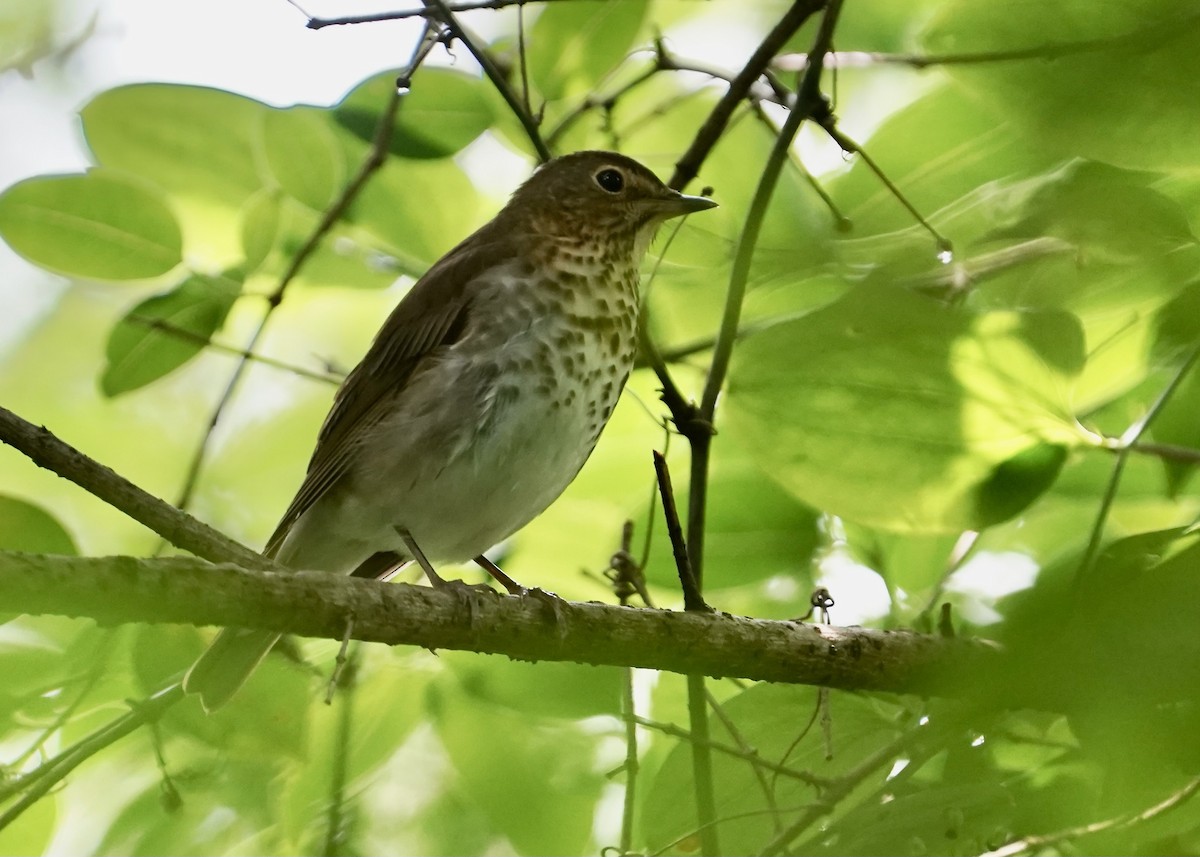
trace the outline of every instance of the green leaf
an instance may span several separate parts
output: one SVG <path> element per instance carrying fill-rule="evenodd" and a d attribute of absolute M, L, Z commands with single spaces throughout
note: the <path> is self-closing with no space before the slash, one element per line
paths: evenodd
<path fill-rule="evenodd" d="M 555 4 L 545 7 L 529 32 L 529 43 L 534 44 L 554 45 L 556 49 L 531 52 L 528 56 L 530 77 L 547 100 L 559 99 L 585 85 L 590 88 L 626 56 L 641 28 L 648 4 L 628 1 L 581 0 L 577 2 Z"/>
<path fill-rule="evenodd" d="M 171 291 L 150 298 L 138 304 L 115 326 L 109 337 L 106 349 L 106 365 L 99 384 L 105 395 L 111 397 L 145 386 L 176 369 L 203 351 L 209 338 L 221 327 L 240 290 L 240 284 L 223 277 L 211 277 L 195 274 Z"/>
<path fill-rule="evenodd" d="M 896 738 L 899 733 L 899 707 L 864 696 L 833 692 L 828 699 L 833 753 L 829 758 L 821 728 L 817 723 L 817 688 L 760 683 L 721 703 L 724 717 L 737 726 L 736 741 L 720 730 L 714 733 L 715 742 L 751 747 L 755 756 L 791 769 L 836 781 Z M 818 799 L 818 789 L 797 779 L 761 769 L 758 777 L 749 760 L 718 752 L 711 755 L 722 850 L 730 854 L 758 854 L 778 831 L 772 806 L 792 817 L 796 809 Z M 673 747 L 652 779 L 638 781 L 640 837 L 646 853 L 689 853 L 695 841 L 694 786 L 690 744 L 686 741 L 673 742 Z M 879 778 L 886 774 L 891 760 L 880 760 Z M 681 837 L 689 837 L 682 846 L 667 847 Z M 664 681 L 682 681 L 679 677 L 664 677 Z"/>
<path fill-rule="evenodd" d="M 580 718 L 605 714 L 617 716 L 619 712 L 620 691 L 623 681 L 623 669 L 562 662 L 531 663 L 512 660 L 481 659 L 472 652 L 442 652 L 439 658 L 456 676 L 467 693 L 489 704 L 499 705 L 533 716 L 571 718 Z"/>
<path fill-rule="evenodd" d="M 410 158 L 442 158 L 460 151 L 491 126 L 495 118 L 484 82 L 478 78 L 448 69 L 422 68 L 414 78 L 411 90 L 402 97 L 389 149 L 393 154 Z M 395 89 L 397 72 L 393 70 L 372 77 L 355 87 L 334 109 L 334 120 L 360 139 L 368 142 L 373 141 L 381 114 Z"/>
<path fill-rule="evenodd" d="M 101 92 L 81 112 L 84 135 L 99 164 L 131 172 L 152 181 L 168 191 L 236 207 L 263 184 L 252 152 L 258 117 L 271 109 L 253 100 L 228 92 L 201 87 L 170 84 L 136 84 Z"/>
<path fill-rule="evenodd" d="M 270 174 L 283 191 L 314 210 L 323 211 L 333 201 L 345 182 L 346 167 L 343 152 L 330 126 L 326 113 L 312 108 L 294 108 L 287 110 L 272 110 L 263 114 L 261 122 L 260 153 Z"/>
<path fill-rule="evenodd" d="M 1181 305 L 1181 313 L 1168 310 L 1200 272 L 1200 251 L 1181 206 L 1155 189 L 1151 176 L 1092 162 L 1073 161 L 1055 170 L 1014 184 L 992 197 L 989 237 L 1024 240 L 1051 236 L 1066 243 L 1067 252 L 1032 260 L 996 274 L 973 295 L 977 307 L 1020 307 L 1066 310 L 1081 321 L 1089 352 L 1087 366 L 1076 384 L 1074 402 L 1078 411 L 1089 411 L 1141 384 L 1154 365 L 1156 343 L 1170 328 L 1159 320 L 1172 315 L 1174 328 L 1185 329 L 1194 315 Z"/>
<path fill-rule="evenodd" d="M 435 729 L 457 773 L 456 785 L 465 792 L 499 832 L 507 837 L 518 854 L 580 854 L 589 840 L 591 821 L 604 779 L 594 764 L 595 738 L 571 723 L 544 720 L 494 705 L 439 684 L 440 693 L 433 696 Z M 529 813 L 530 806 L 538 806 L 537 813 Z"/>
<path fill-rule="evenodd" d="M 869 149 L 880 167 L 916 208 L 928 216 L 1002 179 L 1012 180 L 1032 176 L 1060 161 L 1062 157 L 1031 148 L 1008 117 L 999 117 L 954 85 L 943 85 L 887 119 L 870 138 Z M 845 174 L 831 180 L 829 190 L 838 206 L 852 223 L 852 238 L 904 229 L 914 226 L 911 215 L 860 157 Z M 927 233 L 919 236 L 926 258 L 933 258 L 932 242 Z M 950 236 L 961 244 L 957 233 Z"/>
<path fill-rule="evenodd" d="M 1151 432 L 1155 441 L 1200 452 L 1200 388 L 1200 373 L 1193 368 L 1152 423 Z M 1167 475 L 1170 492 L 1175 495 L 1184 488 L 1196 471 L 1197 463 L 1193 461 L 1183 461 L 1164 456 L 1163 465 Z"/>
<path fill-rule="evenodd" d="M 360 237 L 372 241 L 378 250 L 391 256 L 400 272 L 418 277 L 493 212 L 480 212 L 479 195 L 460 167 L 453 160 L 423 161 L 391 159 L 375 174 L 354 203 L 348 215 L 349 222 L 360 231 Z"/>
<path fill-rule="evenodd" d="M 130 280 L 157 277 L 173 269 L 182 259 L 182 234 L 165 197 L 151 187 L 115 172 L 94 170 L 86 174 L 32 178 L 10 187 L 0 197 L 0 235 L 14 250 L 32 262 L 57 273 L 100 280 Z"/>
<path fill-rule="evenodd" d="M 1126 260 L 1158 255 L 1196 242 L 1183 209 L 1175 202 L 1149 186 L 1151 176 L 1089 161 L 1075 160 L 1014 192 L 1012 220 L 998 224 L 997 233 L 1003 236 L 1031 237 L 1054 236 L 1088 250 L 1088 262 Z"/>
<path fill-rule="evenodd" d="M 275 247 L 280 237 L 284 218 L 278 190 L 264 189 L 250 197 L 242 210 L 242 225 L 241 236 L 244 255 L 242 270 L 248 274 L 256 270 L 267 258 Z"/>
<path fill-rule="evenodd" d="M 762 466 L 800 500 L 854 520 L 888 529 L 930 532 L 976 529 L 1019 511 L 1046 488 L 1062 459 L 1055 446 L 1071 447 L 1085 442 L 1067 406 L 1070 379 L 1082 368 L 1082 340 L 1076 321 L 1067 314 L 996 312 L 976 316 L 888 287 L 864 286 L 827 308 L 747 338 L 735 355 L 728 387 L 729 406 L 723 410 L 733 433 L 744 437 Z"/>
<path fill-rule="evenodd" d="M 58 829 L 59 813 L 55 801 L 43 799 L 37 801 L 25 812 L 20 815 L 20 824 L 7 824 L 0 832 L 0 854 L 25 854 L 44 853 Z"/>
<path fill-rule="evenodd" d="M 1145 0 L 1099 5 L 1092 0 L 1018 0 L 1003 4 L 956 0 L 944 5 L 924 33 L 924 48 L 931 54 L 989 54 L 1029 50 L 1033 56 L 996 62 L 950 63 L 943 69 L 991 107 L 999 118 L 1020 128 L 1028 148 L 1089 157 L 1128 167 L 1189 167 L 1196 163 L 1192 135 L 1182 129 L 1195 129 L 1195 105 L 1200 102 L 1200 17 L 1192 0 Z"/>
<path fill-rule="evenodd" d="M 8 550 L 42 554 L 77 555 L 78 551 L 73 539 L 66 529 L 50 514 L 37 505 L 11 496 L 0 495 L 0 550 Z"/>
<path fill-rule="evenodd" d="M 1003 672 L 993 677 L 1000 682 L 991 692 L 1005 699 L 1014 687 L 1022 687 L 1050 709 L 1073 712 L 1115 725 L 1136 726 L 1137 736 L 1121 727 L 1096 736 L 1096 740 L 1110 744 L 1114 753 L 1176 759 L 1186 745 L 1190 767 L 1200 762 L 1200 755 L 1191 743 L 1150 728 L 1157 721 L 1164 724 L 1176 717 L 1195 723 L 1198 715 L 1194 702 L 1200 690 L 1200 674 L 1194 668 L 1200 649 L 1192 615 L 1179 605 L 1193 604 L 1200 596 L 1200 533 L 1189 527 L 1137 534 L 1108 544 L 1089 568 L 1084 569 L 1077 553 L 1042 571 L 1034 588 L 1010 597 L 1000 638 L 1011 656 Z M 1128 621 L 1131 609 L 1157 617 L 1152 634 L 1141 623 Z M 1036 661 L 1039 669 L 1030 672 L 1028 665 Z"/>

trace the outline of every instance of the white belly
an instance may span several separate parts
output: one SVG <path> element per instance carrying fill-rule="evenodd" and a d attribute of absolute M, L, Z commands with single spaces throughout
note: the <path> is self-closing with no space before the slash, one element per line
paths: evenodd
<path fill-rule="evenodd" d="M 407 400 L 427 403 L 423 409 L 399 408 L 358 449 L 349 479 L 315 503 L 294 526 L 279 557 L 289 567 L 349 573 L 373 553 L 390 550 L 407 555 L 395 527 L 407 530 L 433 563 L 468 561 L 514 533 L 548 507 L 570 483 L 590 454 L 600 430 L 616 402 L 632 361 L 632 355 L 594 354 L 581 361 L 587 381 L 567 380 L 549 392 L 533 378 L 526 384 L 495 384 L 494 367 L 481 367 L 465 356 L 452 356 L 414 382 L 406 392 Z M 519 349 L 505 352 L 516 360 L 524 356 Z"/>

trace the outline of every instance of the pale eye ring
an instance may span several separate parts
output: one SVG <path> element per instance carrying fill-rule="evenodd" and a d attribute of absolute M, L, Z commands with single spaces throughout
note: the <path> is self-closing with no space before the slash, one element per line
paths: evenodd
<path fill-rule="evenodd" d="M 597 184 L 605 191 L 613 194 L 620 193 L 624 187 L 624 178 L 619 170 L 612 168 L 604 168 L 597 172 L 594 177 Z"/>

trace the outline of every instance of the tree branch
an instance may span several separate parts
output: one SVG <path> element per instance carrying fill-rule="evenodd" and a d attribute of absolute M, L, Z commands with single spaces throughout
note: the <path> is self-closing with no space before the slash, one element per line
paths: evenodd
<path fill-rule="evenodd" d="M 144 525 L 175 546 L 209 560 L 235 562 L 251 568 L 279 568 L 274 563 L 175 507 L 152 495 L 98 462 L 60 440 L 46 428 L 36 426 L 0 406 L 0 440 L 28 456 L 35 464 L 75 483 L 90 493 Z"/>
<path fill-rule="evenodd" d="M 371 14 L 330 18 L 310 17 L 306 27 L 317 30 L 330 26 L 347 25 L 406 19 L 416 17 L 435 17 L 441 14 L 440 10 L 425 7 L 419 8 Z M 515 5 L 522 6 L 531 0 L 466 0 L 466 2 L 448 3 L 447 8 L 454 13 L 474 11 L 482 9 L 495 10 Z M 553 0 L 537 0 L 544 4 Z"/>
<path fill-rule="evenodd" d="M 288 632 L 310 637 L 342 639 L 348 616 L 354 615 L 354 637 L 365 641 L 508 655 L 513 659 L 567 661 L 865 690 L 953 694 L 969 685 L 955 677 L 977 676 L 998 653 L 990 643 L 892 631 L 752 619 L 724 614 L 692 613 L 548 600 L 544 595 L 510 596 L 474 591 L 443 592 L 406 584 L 389 584 L 320 572 L 277 573 L 181 557 L 144 559 L 128 557 L 79 558 L 0 552 L 0 601 L 9 612 L 90 617 L 103 624 L 130 622 L 212 624 Z"/>

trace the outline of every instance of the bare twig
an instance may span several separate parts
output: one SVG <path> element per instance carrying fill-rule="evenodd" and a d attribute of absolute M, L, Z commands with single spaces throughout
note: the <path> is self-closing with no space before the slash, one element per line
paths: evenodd
<path fill-rule="evenodd" d="M 861 146 L 838 129 L 834 115 L 829 112 L 819 123 L 829 136 L 843 151 L 858 156 L 909 213 L 933 238 L 940 253 L 952 253 L 953 248 L 951 242 L 937 231 L 890 179 L 875 161 Z"/>
<path fill-rule="evenodd" d="M 736 108 L 743 100 L 755 82 L 761 77 L 776 54 L 805 22 L 824 5 L 823 0 L 796 0 L 785 15 L 781 18 L 755 50 L 700 128 L 688 149 L 678 162 L 669 186 L 681 190 L 697 175 L 704 161 L 723 133 Z"/>
<path fill-rule="evenodd" d="M 1156 457 L 1168 461 L 1180 462 L 1190 464 L 1200 464 L 1200 449 L 1176 445 L 1146 441 L 1139 441 L 1127 447 L 1133 452 Z"/>
<path fill-rule="evenodd" d="M 1187 375 L 1200 359 L 1200 346 L 1196 346 L 1176 371 L 1166 386 L 1141 418 L 1133 422 L 1115 443 L 1116 459 L 1089 536 L 1089 540 L 1074 578 L 1075 584 L 1079 585 L 1091 571 L 1099 555 L 1109 513 L 1114 502 L 1128 457 L 1140 440 L 1142 435 L 1164 408 Z"/>
<path fill-rule="evenodd" d="M 307 27 L 311 29 L 320 29 L 331 26 L 373 23 L 383 21 L 409 19 L 415 17 L 439 17 L 442 11 L 427 7 L 363 15 L 328 18 L 310 17 Z M 506 8 L 514 5 L 523 6 L 530 0 L 462 0 L 464 2 L 446 3 L 448 10 L 455 13 L 466 12 L 484 9 L 492 10 Z M 537 0 L 541 3 L 546 4 L 555 0 Z"/>
<path fill-rule="evenodd" d="M 1055 833 L 1031 836 L 1016 840 L 994 850 L 985 853 L 982 857 L 1017 857 L 1022 854 L 1045 850 L 1081 837 L 1106 831 L 1123 829 L 1149 821 L 1184 804 L 1200 790 L 1200 777 L 1194 777 L 1181 788 L 1164 800 L 1139 812 L 1126 814 L 1109 819 L 1066 829 Z"/>
<path fill-rule="evenodd" d="M 701 825 L 701 850 L 706 856 L 719 854 L 718 828 L 712 823 L 717 817 L 709 740 L 707 713 L 708 696 L 703 674 L 688 674 L 687 679 L 688 708 L 691 733 L 696 741 L 691 745 L 693 768 L 693 783 L 698 819 Z M 696 612 L 711 612 L 711 608 L 703 600 L 698 583 L 691 571 L 688 549 L 683 537 L 665 456 L 654 450 L 654 463 L 669 536 L 684 597 L 685 610 Z"/>
<path fill-rule="evenodd" d="M 611 111 L 620 100 L 662 72 L 670 71 L 698 73 L 731 84 L 737 82 L 737 75 L 703 62 L 681 58 L 669 51 L 661 39 L 656 39 L 652 49 L 653 63 L 634 77 L 606 95 L 589 94 L 562 117 L 554 128 L 547 136 L 548 143 L 552 146 L 585 115 L 593 110 L 600 109 Z M 764 70 L 760 76 L 764 83 L 754 80 L 743 96 L 753 102 L 770 101 L 784 105 L 791 94 L 770 70 Z"/>
<path fill-rule="evenodd" d="M 130 321 L 139 323 L 172 336 L 218 352 L 227 354 L 287 372 L 294 375 L 325 383 L 340 384 L 344 378 L 343 374 L 330 371 L 315 371 L 261 354 L 219 342 L 172 324 L 162 319 L 133 314 L 126 318 Z"/>
<path fill-rule="evenodd" d="M 708 740 L 706 745 L 712 750 L 744 761 L 756 768 L 819 788 L 824 787 L 830 780 L 776 763 L 762 757 L 752 748 L 731 746 L 717 741 Z M 692 743 L 697 740 L 691 733 L 673 724 L 661 722 L 642 717 L 635 717 L 636 722 L 643 727 Z"/>
<path fill-rule="evenodd" d="M 746 741 L 734 721 L 710 690 L 705 692 L 709 708 L 735 743 L 740 751 L 750 757 L 757 757 L 757 750 Z M 774 785 L 777 774 L 769 780 L 761 766 L 751 765 L 752 771 L 762 792 L 764 801 L 771 814 L 771 818 L 778 833 L 782 828 L 779 816 Z"/>
<path fill-rule="evenodd" d="M 691 422 L 679 428 L 688 438 L 691 448 L 687 539 L 690 567 L 698 594 L 703 591 L 703 557 L 708 479 L 713 420 L 719 391 L 723 385 L 737 335 L 751 261 L 765 215 L 793 139 L 804 119 L 827 111 L 827 105 L 820 90 L 821 65 L 817 61 L 808 68 L 798 88 L 796 101 L 767 159 L 738 240 L 723 317 L 698 410 L 692 408 L 687 415 Z M 718 852 L 715 806 L 711 776 L 711 761 L 707 749 L 698 744 L 692 749 L 701 849 L 707 856 Z M 706 694 L 702 675 L 688 675 L 688 706 L 692 733 L 700 740 L 708 738 Z M 822 58 L 830 46 L 841 6 L 841 0 L 828 0 L 812 53 Z M 697 168 L 709 149 L 698 145 L 706 138 L 703 128 L 688 153 L 677 165 L 676 178 L 686 183 L 691 163 Z M 796 28 L 813 12 L 806 3 L 798 0 L 772 32 L 775 36 L 794 24 Z M 718 137 L 734 108 L 732 104 L 714 132 Z M 745 83 L 747 88 L 761 71 L 761 66 Z M 753 60 L 742 71 L 746 73 L 753 68 Z M 755 56 L 771 41 L 769 36 Z"/>
<path fill-rule="evenodd" d="M 47 428 L 35 426 L 4 408 L 0 408 L 0 440 L 25 454 L 37 465 L 68 479 L 150 529 L 175 546 L 211 561 L 233 561 L 249 568 L 277 568 L 274 563 L 180 510 L 155 497 L 56 437 Z"/>
<path fill-rule="evenodd" d="M 764 857 L 771 857 L 784 851 L 792 841 L 849 795 L 861 782 L 881 767 L 890 762 L 913 741 L 919 730 L 910 730 L 877 750 L 852 769 L 836 779 L 827 782 L 821 793 L 820 799 L 811 804 L 790 826 L 767 844 L 760 853 Z"/>
<path fill-rule="evenodd" d="M 485 49 L 479 45 L 471 34 L 462 26 L 444 0 L 423 0 L 427 9 L 435 10 L 439 19 L 445 24 L 454 38 L 461 42 L 476 60 L 489 80 L 502 97 L 522 126 L 540 161 L 545 162 L 552 158 L 552 153 L 540 133 L 537 122 L 518 96 Z"/>
<path fill-rule="evenodd" d="M 688 549 L 684 539 L 676 504 L 668 467 L 665 457 L 657 451 L 653 451 L 653 458 L 668 534 L 674 557 L 684 599 L 685 610 L 692 611 L 711 612 L 712 608 L 706 604 L 699 590 L 690 566 Z"/>
<path fill-rule="evenodd" d="M 358 648 L 354 647 L 347 661 L 347 668 L 338 676 L 337 685 L 340 690 L 338 724 L 332 763 L 329 806 L 327 811 L 326 834 L 323 851 L 325 857 L 356 853 L 349 846 L 352 830 L 352 819 L 347 807 L 347 783 L 350 751 L 353 734 L 354 692 L 356 685 L 356 668 Z"/>
<path fill-rule="evenodd" d="M 175 684 L 136 705 L 130 712 L 89 735 L 32 772 L 5 785 L 0 794 L 0 800 L 24 791 L 24 796 L 0 816 L 0 830 L 4 829 L 38 801 L 79 765 L 100 751 L 144 725 L 154 722 L 168 709 L 183 697 L 182 686 Z"/>
<path fill-rule="evenodd" d="M 625 791 L 623 797 L 622 819 L 620 835 L 620 854 L 625 855 L 634 854 L 632 845 L 636 806 L 637 782 L 640 767 L 638 757 L 637 718 L 634 691 L 634 670 L 627 668 L 623 674 L 622 697 L 622 710 L 624 723 L 625 755 L 623 766 L 625 774 Z"/>

